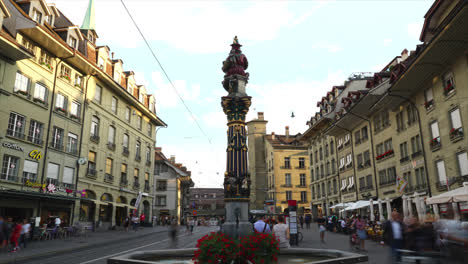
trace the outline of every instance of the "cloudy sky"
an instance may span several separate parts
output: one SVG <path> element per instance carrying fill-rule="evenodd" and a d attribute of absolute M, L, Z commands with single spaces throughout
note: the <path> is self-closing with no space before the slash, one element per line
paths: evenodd
<path fill-rule="evenodd" d="M 292 135 L 306 131 L 306 122 L 316 111 L 316 102 L 334 85 L 340 85 L 353 72 L 378 71 L 404 49 L 413 50 L 418 43 L 424 15 L 432 4 L 432 0 L 355 1 L 349 0 L 323 1 L 310 0 L 292 1 L 268 1 L 264 0 L 240 1 L 123 0 L 127 6 L 177 89 L 199 123 L 204 133 L 199 128 L 177 96 L 150 53 L 119 0 L 95 0 L 98 45 L 108 45 L 118 58 L 124 60 L 124 69 L 134 71 L 140 84 L 145 84 L 150 92 L 156 95 L 158 115 L 168 124 L 168 128 L 158 129 L 157 144 L 167 156 L 173 155 L 191 171 L 196 187 L 221 187 L 225 170 L 226 120 L 220 104 L 220 97 L 226 94 L 221 85 L 223 74 L 221 67 L 222 61 L 227 57 L 234 35 L 238 36 L 244 54 L 248 57 L 250 78 L 246 91 L 253 97 L 248 119 L 253 119 L 258 111 L 263 111 L 268 122 L 267 132 L 284 133 L 284 126 L 289 125 Z M 81 26 L 88 0 L 47 0 L 54 3 L 74 23 Z M 292 111 L 296 117 L 291 118 Z"/>

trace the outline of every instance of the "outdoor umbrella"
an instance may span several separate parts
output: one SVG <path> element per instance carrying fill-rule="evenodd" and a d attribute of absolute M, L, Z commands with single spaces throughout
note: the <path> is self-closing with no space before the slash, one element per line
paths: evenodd
<path fill-rule="evenodd" d="M 468 182 L 464 182 L 462 187 L 452 190 L 430 198 L 427 198 L 426 201 L 427 204 L 439 204 L 457 202 L 467 202 L 468 200 Z"/>

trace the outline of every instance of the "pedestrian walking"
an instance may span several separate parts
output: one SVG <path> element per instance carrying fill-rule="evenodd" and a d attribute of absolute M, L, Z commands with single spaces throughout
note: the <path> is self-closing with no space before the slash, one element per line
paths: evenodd
<path fill-rule="evenodd" d="M 400 216 L 398 212 L 392 212 L 391 216 L 391 220 L 386 222 L 385 224 L 383 237 L 386 244 L 390 245 L 392 259 L 392 263 L 396 263 L 401 261 L 401 255 L 399 250 L 403 248 L 404 239 L 403 234 L 403 225 L 401 221 Z"/>
<path fill-rule="evenodd" d="M 367 239 L 367 233 L 365 229 L 366 225 L 366 223 L 365 219 L 362 218 L 361 215 L 358 215 L 356 219 L 353 221 L 352 226 L 355 228 L 358 240 L 358 242 L 360 245 L 360 249 L 364 251 L 365 251 L 365 239 Z"/>
<path fill-rule="evenodd" d="M 20 234 L 20 245 L 23 244 L 23 248 L 26 248 L 26 242 L 29 238 L 29 236 L 31 228 L 31 224 L 25 219 L 24 218 L 22 228 Z"/>
<path fill-rule="evenodd" d="M 8 240 L 8 234 L 7 225 L 2 216 L 0 216 L 0 248 L 2 248 L 7 244 Z"/>
<path fill-rule="evenodd" d="M 170 235 L 172 248 L 176 248 L 177 246 L 177 222 L 175 218 L 173 217 L 170 222 Z"/>
<path fill-rule="evenodd" d="M 13 246 L 12 252 L 16 252 L 19 248 L 19 241 L 21 233 L 22 227 L 21 222 L 17 221 L 19 222 L 14 223 L 10 237 L 10 241 L 12 248 Z"/>
<path fill-rule="evenodd" d="M 193 234 L 193 230 L 194 228 L 195 222 L 194 218 L 190 218 L 189 222 L 190 234 L 191 235 Z"/>
<path fill-rule="evenodd" d="M 134 214 L 131 218 L 133 230 L 136 232 L 138 228 L 138 225 L 139 217 L 135 215 Z"/>
<path fill-rule="evenodd" d="M 310 226 L 312 218 L 310 214 L 307 214 L 305 218 L 305 221 L 307 230 L 310 230 Z"/>
<path fill-rule="evenodd" d="M 129 216 L 126 216 L 124 220 L 124 228 L 127 233 L 128 231 L 128 229 L 130 224 L 130 220 Z"/>
<path fill-rule="evenodd" d="M 143 212 L 140 216 L 139 222 L 141 226 L 144 224 L 146 217 L 144 213 Z"/>
<path fill-rule="evenodd" d="M 278 217 L 278 223 L 274 225 L 273 229 L 273 233 L 279 240 L 279 247 L 282 248 L 289 248 L 290 246 L 289 239 L 290 241 L 290 233 L 289 228 L 284 222 L 284 218 L 281 214 Z"/>
<path fill-rule="evenodd" d="M 302 214 L 299 218 L 299 222 L 300 222 L 301 229 L 303 229 L 304 219 L 303 215 Z"/>
<path fill-rule="evenodd" d="M 322 243 L 325 243 L 324 238 L 325 233 L 326 229 L 326 220 L 321 213 L 320 215 L 319 213 L 317 220 L 318 227 L 319 229 L 320 239 Z"/>

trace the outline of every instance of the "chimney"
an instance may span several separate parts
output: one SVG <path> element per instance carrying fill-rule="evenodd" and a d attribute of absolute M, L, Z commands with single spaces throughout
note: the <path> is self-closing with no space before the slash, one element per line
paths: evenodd
<path fill-rule="evenodd" d="M 264 120 L 264 112 L 259 112 L 257 113 L 258 115 L 258 120 Z"/>
<path fill-rule="evenodd" d="M 288 139 L 289 137 L 289 126 L 285 126 L 285 134 Z"/>
<path fill-rule="evenodd" d="M 271 133 L 272 139 L 273 140 L 275 140 L 275 132 L 273 132 Z"/>
<path fill-rule="evenodd" d="M 169 161 L 173 164 L 175 164 L 175 155 L 171 155 L 169 160 L 171 160 Z"/>
<path fill-rule="evenodd" d="M 114 58 L 114 52 L 111 52 L 112 61 Z"/>
<path fill-rule="evenodd" d="M 403 61 L 407 59 L 408 57 L 408 51 L 409 50 L 405 49 L 401 52 L 401 60 Z"/>

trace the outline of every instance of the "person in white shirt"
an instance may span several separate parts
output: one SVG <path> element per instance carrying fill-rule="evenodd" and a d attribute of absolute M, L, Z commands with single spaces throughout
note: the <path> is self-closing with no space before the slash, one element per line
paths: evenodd
<path fill-rule="evenodd" d="M 290 246 L 289 239 L 290 241 L 290 234 L 288 226 L 284 223 L 284 218 L 281 214 L 278 217 L 278 224 L 274 225 L 273 229 L 273 233 L 279 240 L 279 247 L 282 248 L 289 248 Z"/>
<path fill-rule="evenodd" d="M 60 217 L 56 217 L 58 218 L 55 218 L 55 225 L 56 227 L 60 227 L 61 223 L 61 221 Z"/>
<path fill-rule="evenodd" d="M 269 226 L 265 221 L 265 217 L 263 214 L 254 224 L 254 230 L 259 233 L 271 233 L 271 230 Z"/>
<path fill-rule="evenodd" d="M 29 235 L 31 227 L 30 223 L 25 219 L 24 218 L 20 236 L 20 245 L 23 244 L 23 248 L 26 248 L 26 242 L 29 237 Z"/>

